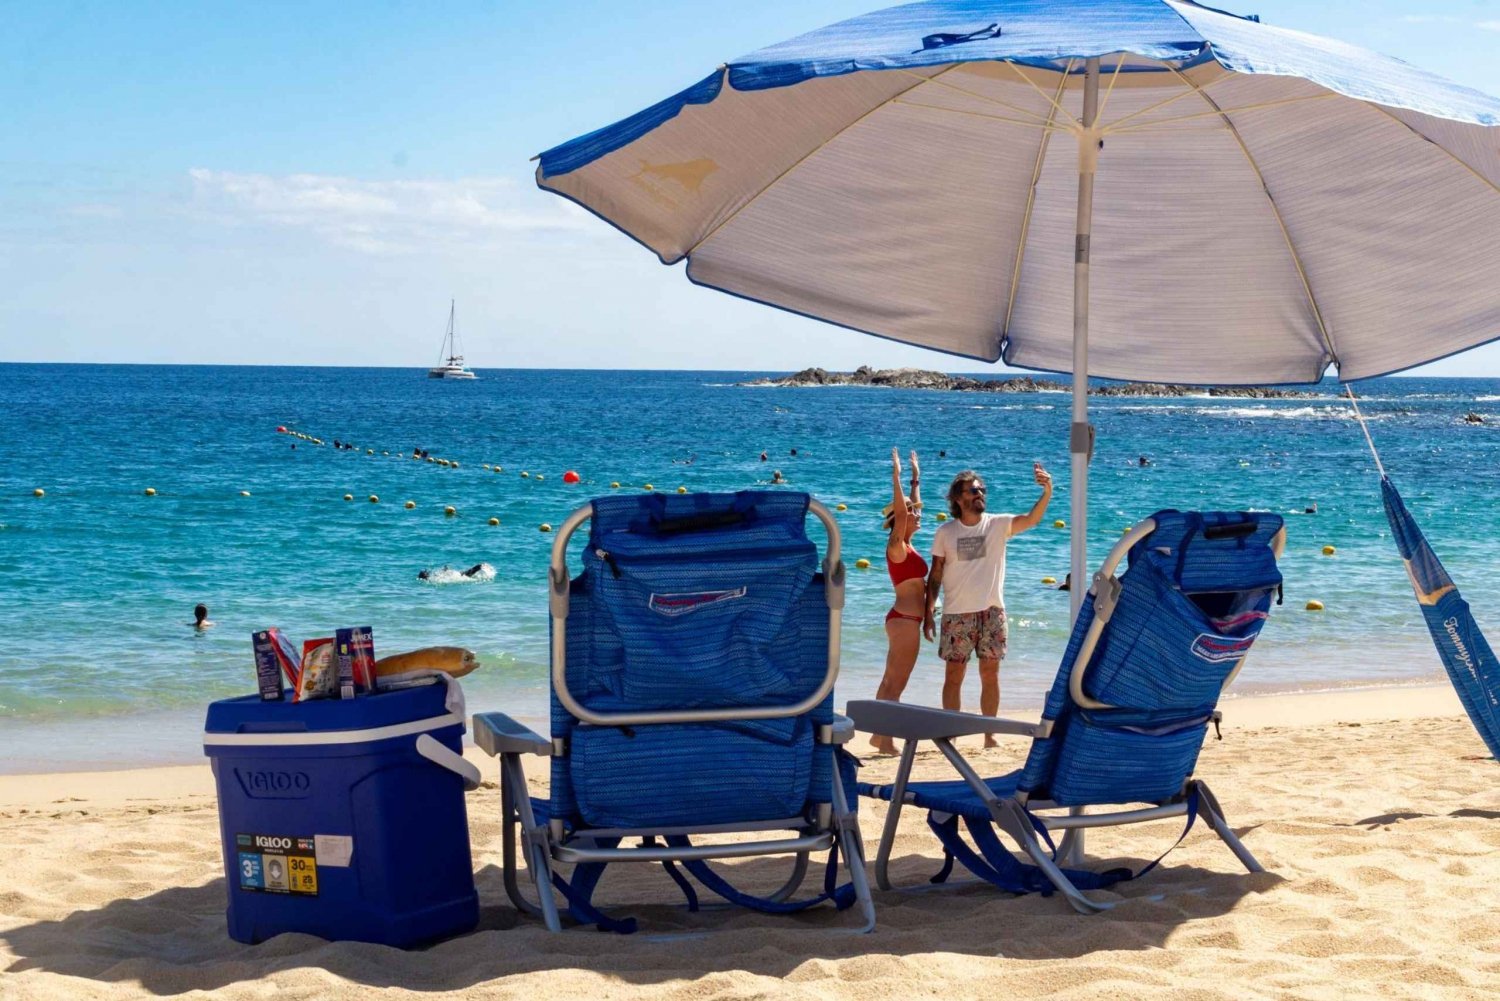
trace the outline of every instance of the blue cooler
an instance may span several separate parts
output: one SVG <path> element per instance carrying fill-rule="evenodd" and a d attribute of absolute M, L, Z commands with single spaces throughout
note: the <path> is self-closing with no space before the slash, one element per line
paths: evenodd
<path fill-rule="evenodd" d="M 461 758 L 464 718 L 447 705 L 447 685 L 436 683 L 342 700 L 264 702 L 256 695 L 218 701 L 209 706 L 203 741 L 216 778 L 228 895 L 227 919 L 230 937 L 251 944 L 285 932 L 304 932 L 332 940 L 355 940 L 405 947 L 473 929 L 478 920 L 464 792 L 478 784 L 479 770 Z"/>

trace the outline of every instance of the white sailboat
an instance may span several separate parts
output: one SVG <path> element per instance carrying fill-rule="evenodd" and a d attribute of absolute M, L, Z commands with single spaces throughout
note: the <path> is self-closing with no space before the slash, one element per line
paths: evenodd
<path fill-rule="evenodd" d="M 446 354 L 446 359 L 441 361 L 439 365 L 429 370 L 428 377 L 435 379 L 450 379 L 473 380 L 478 377 L 465 367 L 463 357 L 456 343 L 455 316 L 455 302 L 450 299 L 450 314 L 440 359 Z"/>

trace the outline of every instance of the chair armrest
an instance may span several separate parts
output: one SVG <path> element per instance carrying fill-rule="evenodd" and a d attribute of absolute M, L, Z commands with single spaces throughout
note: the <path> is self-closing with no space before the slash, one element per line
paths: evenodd
<path fill-rule="evenodd" d="M 830 728 L 831 734 L 830 743 L 834 745 L 842 745 L 852 740 L 856 730 L 854 722 L 847 716 L 835 714 Z"/>
<path fill-rule="evenodd" d="M 473 716 L 473 734 L 476 745 L 492 756 L 511 753 L 529 753 L 541 756 L 551 756 L 553 744 L 529 728 L 517 722 L 507 715 L 499 712 L 478 713 Z"/>
<path fill-rule="evenodd" d="M 1046 735 L 1050 728 L 1046 723 L 1036 724 L 1020 721 L 902 703 L 874 700 L 859 700 L 848 703 L 846 711 L 859 731 L 883 734 L 902 739 L 937 739 L 979 734 L 1006 734 L 1033 738 Z"/>

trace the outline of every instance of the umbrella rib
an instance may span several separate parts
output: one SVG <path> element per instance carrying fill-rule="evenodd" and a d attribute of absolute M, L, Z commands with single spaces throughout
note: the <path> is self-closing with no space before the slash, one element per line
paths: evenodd
<path fill-rule="evenodd" d="M 1190 81 L 1174 67 L 1168 66 L 1169 71 L 1179 78 L 1211 108 L 1217 112 L 1225 127 L 1235 140 L 1260 184 L 1280 229 L 1295 268 L 1305 291 L 1330 361 L 1337 364 L 1338 358 L 1304 265 L 1291 237 L 1290 233 L 1262 172 L 1234 123 L 1209 95 Z"/>
<path fill-rule="evenodd" d="M 1020 64 L 1010 61 L 1004 61 L 1015 73 L 1044 99 L 1050 103 L 1055 112 L 1064 116 L 1071 123 L 1078 124 L 1060 103 L 1063 87 L 1059 87 L 1058 96 L 1054 98 L 1050 96 L 1025 74 L 1020 70 Z M 1068 71 L 1063 74 L 1064 86 L 1075 60 L 1070 58 L 1068 64 Z M 1054 119 L 1050 112 L 1048 118 L 1049 123 Z"/>
<path fill-rule="evenodd" d="M 1106 133 L 1116 130 L 1123 123 L 1166 106 L 1192 94 L 1193 90 L 1187 90 L 1126 115 L 1114 122 L 1101 126 Z M 1162 65 L 1175 75 L 1190 87 L 1192 86 L 1181 73 L 1163 61 Z"/>
<path fill-rule="evenodd" d="M 1038 124 L 1044 123 L 1051 124 L 1053 120 L 1051 110 L 1046 117 L 1028 109 L 1012 105 L 992 96 L 968 90 L 939 79 L 943 75 L 957 69 L 960 64 L 955 64 L 948 69 L 932 77 L 923 77 L 909 70 L 900 70 L 900 72 L 919 77 L 924 82 L 947 88 L 965 96 L 978 99 L 1034 118 Z"/>
<path fill-rule="evenodd" d="M 1101 101 L 1098 116 L 1101 120 L 1106 110 L 1116 82 L 1125 63 L 1125 54 L 1120 52 L 1117 56 L 1117 63 L 1111 76 L 1109 85 Z M 1073 60 L 1069 60 L 1070 73 Z M 1066 80 L 1067 73 L 1064 77 Z"/>
<path fill-rule="evenodd" d="M 1491 180 L 1467 162 L 1441 144 L 1434 141 L 1381 105 L 1366 101 L 1364 104 L 1390 118 L 1422 140 L 1436 147 L 1482 182 L 1500 194 L 1500 185 Z"/>
<path fill-rule="evenodd" d="M 1042 133 L 1022 221 L 1020 234 L 1017 245 L 1011 285 L 1008 292 L 1006 310 L 1001 333 L 1002 346 L 1007 338 L 1018 290 L 1020 276 L 1038 182 L 1053 129 L 1049 128 Z M 1075 60 L 1070 59 L 1066 70 L 1059 80 L 1057 94 L 1060 99 Z M 1059 109 L 1058 101 L 1052 101 L 1053 110 Z"/>
<path fill-rule="evenodd" d="M 1288 98 L 1225 109 L 1221 109 L 1156 120 L 1123 128 L 1112 126 L 1105 128 L 1106 134 L 1121 134 L 1152 129 L 1159 126 L 1176 124 L 1203 118 L 1220 117 L 1230 114 L 1326 99 L 1341 96 L 1330 91 L 1319 94 Z"/>
<path fill-rule="evenodd" d="M 905 107 L 978 117 L 985 120 L 1015 125 L 1025 128 L 1036 129 L 1050 132 L 1073 131 L 1070 127 L 1056 125 L 1046 120 L 1031 122 L 965 109 L 953 108 L 904 100 L 898 97 L 890 100 L 886 103 Z"/>

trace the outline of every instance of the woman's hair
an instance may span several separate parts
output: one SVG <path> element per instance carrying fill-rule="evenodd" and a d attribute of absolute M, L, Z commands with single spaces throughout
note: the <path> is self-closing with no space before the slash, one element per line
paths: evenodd
<path fill-rule="evenodd" d="M 959 501 L 969 484 L 979 481 L 981 477 L 975 472 L 969 468 L 958 473 L 954 478 L 947 492 L 947 497 L 950 515 L 956 519 L 960 516 L 961 510 Z"/>

